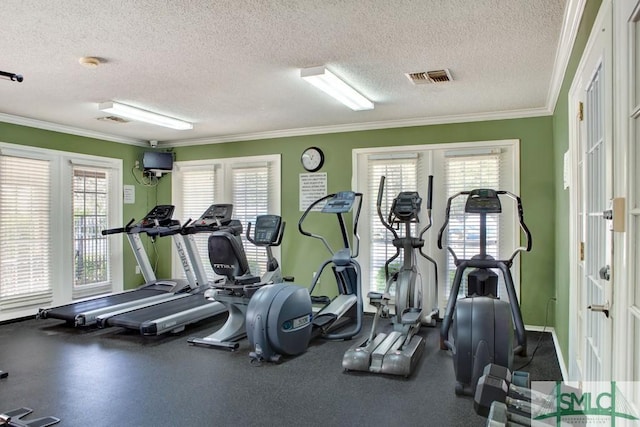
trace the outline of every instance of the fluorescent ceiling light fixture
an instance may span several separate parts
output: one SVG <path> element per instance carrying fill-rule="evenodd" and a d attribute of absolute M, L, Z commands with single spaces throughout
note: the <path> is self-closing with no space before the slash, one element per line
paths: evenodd
<path fill-rule="evenodd" d="M 100 103 L 98 106 L 99 110 L 118 116 L 134 120 L 179 130 L 186 130 L 193 129 L 193 124 L 188 122 L 140 109 L 127 105 L 110 101 L 108 102 Z"/>
<path fill-rule="evenodd" d="M 354 89 L 324 67 L 320 66 L 309 68 L 301 69 L 301 77 L 316 87 L 344 104 L 350 108 L 357 111 L 374 109 L 374 104 Z"/>

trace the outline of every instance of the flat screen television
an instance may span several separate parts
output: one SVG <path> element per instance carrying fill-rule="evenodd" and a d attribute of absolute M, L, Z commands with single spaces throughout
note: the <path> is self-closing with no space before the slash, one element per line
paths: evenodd
<path fill-rule="evenodd" d="M 173 165 L 173 153 L 169 152 L 150 151 L 148 152 L 144 152 L 143 155 L 142 163 L 144 171 L 155 172 L 159 173 L 168 172 L 172 171 Z"/>

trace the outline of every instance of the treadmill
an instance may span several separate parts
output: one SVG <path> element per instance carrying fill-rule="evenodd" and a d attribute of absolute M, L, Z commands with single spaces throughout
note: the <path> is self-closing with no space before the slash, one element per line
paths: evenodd
<path fill-rule="evenodd" d="M 104 313 L 152 304 L 169 299 L 180 298 L 182 293 L 189 291 L 196 284 L 193 273 L 189 271 L 187 275 L 188 281 L 180 279 L 157 279 L 154 272 L 140 237 L 140 233 L 145 233 L 154 238 L 163 235 L 172 235 L 180 256 L 186 258 L 180 234 L 180 223 L 172 218 L 174 210 L 174 205 L 157 205 L 142 220 L 134 224 L 132 220 L 124 227 L 101 231 L 103 235 L 125 233 L 130 244 L 137 262 L 146 283 L 136 289 L 50 308 L 40 308 L 36 318 L 40 319 L 51 318 L 60 319 L 77 327 L 82 326 L 90 326 L 96 324 L 98 316 Z M 183 265 L 188 266 L 185 258 Z"/>
<path fill-rule="evenodd" d="M 183 331 L 186 325 L 227 312 L 226 306 L 217 301 L 207 299 L 204 294 L 209 287 L 209 282 L 198 250 L 195 242 L 194 235 L 200 233 L 209 233 L 226 229 L 232 229 L 239 233 L 243 232 L 240 221 L 231 219 L 233 204 L 213 204 L 195 221 L 186 223 L 181 231 L 190 261 L 199 285 L 183 298 L 163 302 L 144 308 L 124 311 L 120 313 L 109 313 L 99 316 L 97 320 L 99 327 L 116 326 L 137 330 L 143 335 L 147 336 L 160 335 L 166 333 L 177 333 Z"/>

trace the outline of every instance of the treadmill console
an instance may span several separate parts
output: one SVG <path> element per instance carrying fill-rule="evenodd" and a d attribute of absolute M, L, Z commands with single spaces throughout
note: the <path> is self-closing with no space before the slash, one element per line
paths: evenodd
<path fill-rule="evenodd" d="M 194 226 L 198 227 L 201 226 L 207 227 L 208 226 L 228 223 L 231 219 L 233 208 L 233 204 L 212 204 L 200 217 L 199 219 L 195 221 Z"/>
<path fill-rule="evenodd" d="M 277 242 L 281 234 L 282 218 L 277 215 L 262 215 L 257 217 L 255 226 L 253 239 L 256 245 L 271 245 Z"/>
<path fill-rule="evenodd" d="M 491 189 L 475 189 L 470 192 L 465 205 L 465 213 L 477 213 L 481 214 L 492 213 L 501 213 L 501 203 L 496 191 Z"/>
<path fill-rule="evenodd" d="M 322 213 L 346 213 L 350 211 L 352 207 L 355 200 L 355 192 L 351 191 L 343 191 L 337 193 L 331 198 L 327 201 L 322 209 Z"/>
<path fill-rule="evenodd" d="M 173 220 L 172 217 L 175 207 L 172 205 L 157 205 L 140 221 L 133 227 L 140 228 L 152 228 L 160 226 L 172 226 L 180 223 L 176 220 Z"/>
<path fill-rule="evenodd" d="M 233 208 L 233 204 L 212 204 L 197 220 L 184 227 L 182 233 L 185 234 L 191 234 L 216 231 L 225 230 L 235 235 L 241 234 L 243 230 L 242 225 L 240 221 L 231 219 Z"/>
<path fill-rule="evenodd" d="M 389 222 L 405 222 L 418 221 L 418 217 L 421 207 L 422 198 L 420 197 L 418 192 L 412 191 L 405 192 L 400 192 L 393 201 L 390 213 L 390 218 Z"/>

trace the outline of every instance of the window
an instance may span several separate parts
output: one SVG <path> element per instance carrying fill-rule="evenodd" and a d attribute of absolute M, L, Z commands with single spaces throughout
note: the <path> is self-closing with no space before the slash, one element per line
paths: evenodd
<path fill-rule="evenodd" d="M 102 229 L 122 226 L 122 160 L 91 156 L 10 144 L 0 143 L 0 321 L 31 315 L 40 307 L 67 304 L 74 299 L 123 289 L 122 276 L 122 236 L 111 236 L 109 240 L 101 235 Z"/>
<path fill-rule="evenodd" d="M 360 258 L 363 277 L 368 278 L 369 288 L 362 290 L 365 294 L 369 291 L 379 291 L 384 289 L 384 263 L 397 252 L 391 243 L 388 231 L 381 224 L 376 211 L 376 205 L 380 175 L 386 175 L 385 194 L 382 203 L 381 210 L 386 219 L 393 198 L 401 191 L 418 191 L 423 200 L 419 223 L 411 233 L 415 235 L 428 224 L 426 209 L 428 175 L 434 175 L 432 226 L 423 236 L 425 243 L 424 252 L 438 262 L 439 306 L 444 310 L 455 270 L 451 257 L 446 250 L 447 243 L 451 245 L 460 257 L 474 256 L 479 248 L 479 220 L 462 217 L 465 197 L 460 197 L 452 207 L 450 224 L 443 238 L 443 250 L 437 250 L 437 237 L 444 220 L 445 209 L 448 197 L 460 191 L 484 187 L 509 191 L 517 193 L 517 141 L 488 142 L 392 147 L 354 150 L 355 172 L 354 187 L 368 196 L 360 218 L 361 228 L 373 231 L 363 237 Z M 503 201 L 503 213 L 500 218 L 488 218 L 488 236 L 489 254 L 505 256 L 500 250 L 511 251 L 518 246 L 519 236 L 514 207 Z M 425 298 L 435 299 L 435 283 L 432 264 L 417 255 L 418 283 L 422 285 Z M 518 293 L 518 268 L 516 264 L 512 270 Z M 401 265 L 401 254 L 390 266 L 390 271 Z M 506 297 L 506 292 L 502 292 L 501 297 Z"/>
<path fill-rule="evenodd" d="M 102 287 L 107 291 L 109 290 L 110 273 L 109 264 L 109 241 L 108 236 L 103 236 L 101 231 L 108 228 L 109 196 L 109 173 L 108 169 L 88 168 L 74 165 L 73 170 L 72 198 L 73 208 L 73 243 L 74 259 L 73 263 L 74 277 L 74 290 Z"/>
<path fill-rule="evenodd" d="M 252 273 L 256 275 L 263 275 L 266 261 L 266 254 L 264 248 L 257 248 L 245 240 L 245 234 L 249 221 L 254 225 L 256 216 L 264 214 L 280 214 L 280 155 L 254 157 L 176 162 L 172 182 L 173 203 L 176 207 L 175 218 L 196 219 L 213 203 L 233 203 L 233 218 L 241 221 L 244 231 L 242 237 L 245 251 Z M 215 276 L 209 262 L 207 245 L 208 233 L 196 234 L 198 250 L 209 278 L 213 280 Z M 173 262 L 173 275 L 178 278 L 184 275 L 181 265 L 174 251 Z M 274 255 L 279 252 L 274 248 Z"/>
<path fill-rule="evenodd" d="M 267 258 L 265 249 L 256 247 L 246 239 L 246 230 L 250 221 L 255 226 L 255 218 L 259 215 L 269 214 L 269 171 L 267 165 L 258 165 L 254 166 L 240 166 L 232 168 L 232 176 L 234 215 L 243 225 L 245 232 L 242 237 L 244 248 L 248 259 L 251 272 L 256 275 L 262 275 L 265 271 Z"/>
<path fill-rule="evenodd" d="M 372 156 L 369 162 L 368 169 L 368 211 L 374 215 L 370 218 L 371 242 L 369 247 L 370 259 L 370 267 L 369 276 L 370 290 L 380 292 L 384 291 L 386 286 L 385 271 L 384 267 L 387 260 L 396 254 L 396 248 L 392 245 L 393 234 L 381 223 L 377 214 L 377 197 L 381 175 L 385 177 L 384 197 L 381 204 L 381 211 L 386 220 L 394 198 L 400 191 L 414 191 L 417 187 L 417 170 L 418 158 L 414 153 L 407 156 L 397 158 L 386 156 Z M 389 265 L 389 273 L 392 274 L 399 269 L 403 262 L 403 252 Z M 418 227 L 414 224 L 412 232 L 414 236 Z M 400 235 L 403 230 L 399 230 Z M 389 290 L 394 293 L 394 289 Z"/>
<path fill-rule="evenodd" d="M 52 290 L 50 230 L 50 197 L 51 191 L 50 162 L 47 160 L 0 155 L 0 302 L 4 307 L 24 304 L 25 300 L 31 300 L 36 303 L 50 299 Z"/>
<path fill-rule="evenodd" d="M 217 202 L 216 193 L 216 170 L 215 165 L 200 165 L 191 167 L 185 166 L 176 166 L 176 172 L 173 173 L 173 180 L 180 183 L 180 193 L 172 192 L 175 206 L 181 215 L 174 214 L 174 217 L 183 218 L 183 223 L 190 219 L 195 220 L 200 217 L 210 205 Z M 208 260 L 208 234 L 204 233 L 192 235 L 198 250 L 203 260 L 203 265 L 208 276 L 211 280 L 215 275 Z M 173 269 L 180 274 L 173 274 L 174 277 L 186 277 L 181 266 L 177 269 Z M 174 259 L 178 254 L 174 252 Z"/>
<path fill-rule="evenodd" d="M 452 150 L 445 153 L 445 167 L 446 171 L 445 182 L 447 198 L 455 195 L 459 192 L 482 188 L 494 189 L 498 190 L 504 188 L 501 184 L 500 150 L 480 150 L 476 153 L 461 151 L 457 152 Z M 465 214 L 464 210 L 467 196 L 460 196 L 452 201 L 449 223 L 446 232 L 446 240 L 442 243 L 452 248 L 459 259 L 468 259 L 480 253 L 480 216 L 476 214 Z M 486 232 L 487 254 L 499 259 L 500 231 L 499 225 L 504 215 L 499 214 L 488 214 L 486 218 Z M 449 298 L 450 290 L 456 269 L 452 255 L 448 252 L 446 265 L 447 275 L 445 298 Z M 466 295 L 466 277 L 472 269 L 466 269 L 460 289 L 459 297 Z M 499 292 L 500 297 L 507 297 L 506 291 Z M 500 279 L 502 284 L 501 272 L 496 271 Z"/>

